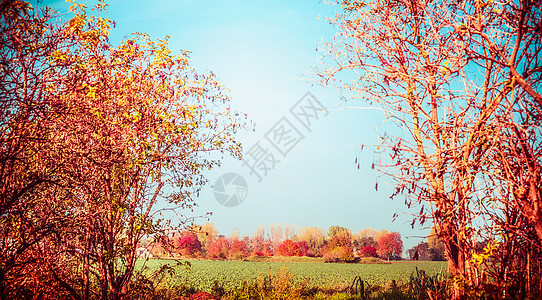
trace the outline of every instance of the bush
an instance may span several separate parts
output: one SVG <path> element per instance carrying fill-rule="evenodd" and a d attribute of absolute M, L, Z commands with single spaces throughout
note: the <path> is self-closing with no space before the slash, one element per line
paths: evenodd
<path fill-rule="evenodd" d="M 350 240 L 345 237 L 341 236 L 337 236 L 332 238 L 330 242 L 324 246 L 323 251 L 323 258 L 325 262 L 346 262 L 354 260 L 353 249 Z"/>

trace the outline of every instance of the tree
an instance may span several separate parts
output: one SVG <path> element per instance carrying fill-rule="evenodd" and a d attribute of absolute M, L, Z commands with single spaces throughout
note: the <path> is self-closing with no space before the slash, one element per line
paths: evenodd
<path fill-rule="evenodd" d="M 268 235 L 269 233 L 269 239 L 272 241 L 274 250 L 275 252 L 278 248 L 283 239 L 283 232 L 282 225 L 280 224 L 273 224 L 269 226 L 269 230 Z"/>
<path fill-rule="evenodd" d="M 177 240 L 177 247 L 182 255 L 188 257 L 196 257 L 201 253 L 202 249 L 202 245 L 198 238 L 196 234 L 190 231 L 186 231 L 181 233 L 181 237 Z"/>
<path fill-rule="evenodd" d="M 376 250 L 377 252 L 377 249 L 371 245 L 367 245 L 360 247 L 360 249 L 358 251 L 358 256 L 363 257 L 376 257 L 378 256 Z"/>
<path fill-rule="evenodd" d="M 372 228 L 368 228 L 363 230 L 353 236 L 353 246 L 357 249 L 361 249 L 361 248 L 366 246 L 370 246 L 376 249 L 377 244 L 376 239 L 381 233 Z"/>
<path fill-rule="evenodd" d="M 350 230 L 344 227 L 343 227 L 335 225 L 334 226 L 330 226 L 328 233 L 329 238 L 332 239 L 335 237 L 339 236 L 344 237 L 350 240 L 352 239 L 352 235 Z"/>
<path fill-rule="evenodd" d="M 299 251 L 299 255 L 297 256 L 308 256 L 309 251 L 309 247 L 306 241 L 299 241 L 295 243 L 297 244 Z"/>
<path fill-rule="evenodd" d="M 218 231 L 215 226 L 214 223 L 204 223 L 203 225 L 199 226 L 194 226 L 192 229 L 197 236 L 199 241 L 202 243 L 202 247 L 206 250 L 208 245 L 211 241 L 215 239 L 218 234 Z"/>
<path fill-rule="evenodd" d="M 440 241 L 436 235 L 436 232 L 434 227 L 432 227 L 429 235 L 427 238 L 427 243 L 432 253 L 432 259 L 430 260 L 434 260 L 441 261 L 446 260 L 445 255 L 445 249 L 444 244 Z"/>
<path fill-rule="evenodd" d="M 41 16 L 20 1 L 6 1 L 1 4 L 3 27 L 7 18 L 18 18 L 2 37 L 14 47 L 2 49 L 20 57 L 4 64 L 10 71 L 3 73 L 2 90 L 10 100 L 2 108 L 2 126 L 24 131 L 6 130 L 12 136 L 2 140 L 2 149 L 16 149 L 11 146 L 19 144 L 17 151 L 2 153 L 2 164 L 11 168 L 1 176 L 3 209 L 2 235 L 11 241 L 25 241 L 16 246 L 16 258 L 8 248 L 0 272 L 0 285 L 9 282 L 17 264 L 38 270 L 31 286 L 18 288 L 30 290 L 31 294 L 48 293 L 51 298 L 64 297 L 87 299 L 94 295 L 102 298 L 117 299 L 129 296 L 137 257 L 136 247 L 144 236 L 161 232 L 163 223 L 157 217 L 157 202 L 164 202 L 181 214 L 180 208 L 192 208 L 194 197 L 206 180 L 201 171 L 216 166 L 219 162 L 202 154 L 221 150 L 239 156 L 239 144 L 233 140 L 233 135 L 240 126 L 237 115 L 228 107 L 228 98 L 212 74 L 198 74 L 190 67 L 187 52 L 173 56 L 165 40 L 153 41 L 143 34 L 137 35 L 114 47 L 107 42 L 111 20 L 87 15 L 85 5 L 72 5 L 74 16 L 66 23 Z M 16 74 L 32 80 L 21 81 L 24 89 L 12 89 Z M 40 224 L 25 228 L 19 225 L 23 219 L 25 224 Z M 102 11 L 105 5 L 99 2 L 95 8 Z M 29 35 L 27 40 L 21 35 L 22 31 Z M 28 276 L 17 270 L 18 276 Z M 20 213 L 24 207 L 26 216 Z"/>
<path fill-rule="evenodd" d="M 250 241 L 251 246 L 252 250 L 252 255 L 259 256 L 273 256 L 273 245 L 271 241 L 265 237 L 265 227 L 262 225 L 257 227 Z"/>
<path fill-rule="evenodd" d="M 471 261 L 478 238 L 496 243 L 502 233 L 489 225 L 474 224 L 475 217 L 487 219 L 489 224 L 499 220 L 506 224 L 511 220 L 504 217 L 514 210 L 529 218 L 523 219 L 531 229 L 521 230 L 525 233 L 536 230 L 539 218 L 529 205 L 522 207 L 508 204 L 522 201 L 513 197 L 514 193 L 526 195 L 519 187 L 537 180 L 536 172 L 526 171 L 524 177 L 513 171 L 507 177 L 499 175 L 508 172 L 492 158 L 493 152 L 503 154 L 499 161 L 514 161 L 505 159 L 511 155 L 521 159 L 529 151 L 509 151 L 516 141 L 531 143 L 514 132 L 513 120 L 533 120 L 533 112 L 542 102 L 540 94 L 540 3 L 523 1 L 502 3 L 473 1 L 418 2 L 386 1 L 338 1 L 344 11 L 330 20 L 338 30 L 336 40 L 325 45 L 324 70 L 318 72 L 325 84 L 332 84 L 344 91 L 346 98 L 359 97 L 378 104 L 388 118 L 396 122 L 404 132 L 395 136 L 387 134 L 381 138 L 388 157 L 381 156 L 376 164 L 379 169 L 396 180 L 396 196 L 403 195 L 408 206 L 420 205 L 416 220 L 423 224 L 429 218 L 435 223 L 439 239 L 444 243 L 449 270 L 454 278 L 453 298 L 463 298 L 468 291 L 474 291 L 484 278 Z M 538 203 L 538 197 L 532 188 L 527 199 L 528 204 Z M 496 199 L 502 206 L 486 205 L 487 199 Z M 533 159 L 520 160 L 521 164 L 533 166 Z M 496 182 L 497 177 L 505 180 L 507 184 L 484 184 Z M 499 289 L 510 289 L 510 285 L 502 284 Z M 518 132 L 526 132 L 527 125 L 528 121 Z M 504 189 L 503 193 L 496 193 L 496 186 Z M 523 184 L 515 184 L 519 178 L 523 178 Z"/>
<path fill-rule="evenodd" d="M 247 244 L 245 240 L 233 239 L 230 243 L 229 256 L 229 257 L 235 259 L 242 259 L 246 257 L 249 252 L 249 249 Z"/>
<path fill-rule="evenodd" d="M 297 236 L 297 231 L 295 226 L 287 224 L 285 224 L 284 227 L 284 239 L 290 239 L 295 240 Z"/>
<path fill-rule="evenodd" d="M 276 253 L 281 256 L 301 256 L 306 255 L 306 252 L 305 247 L 306 243 L 297 243 L 289 239 L 285 239 L 278 247 Z"/>
<path fill-rule="evenodd" d="M 215 258 L 224 259 L 228 258 L 230 245 L 226 238 L 222 236 L 220 236 L 214 240 L 209 244 L 208 249 L 207 251 L 211 258 Z"/>
<path fill-rule="evenodd" d="M 302 227 L 300 231 L 299 238 L 298 236 L 299 241 L 304 241 L 308 244 L 307 256 L 316 257 L 322 255 L 322 248 L 325 243 L 326 234 L 324 230 L 320 228 L 316 227 Z"/>
<path fill-rule="evenodd" d="M 391 259 L 401 259 L 403 247 L 403 244 L 400 233 L 396 232 L 391 232 L 381 236 L 377 241 L 378 245 L 377 246 L 377 250 L 378 256 L 384 259 L 390 260 Z"/>
<path fill-rule="evenodd" d="M 48 122 L 56 117 L 50 113 L 51 102 L 48 96 L 48 87 L 60 79 L 48 74 L 58 72 L 58 68 L 50 64 L 50 56 L 56 52 L 67 49 L 71 46 L 70 42 L 63 38 L 63 29 L 54 22 L 58 14 L 48 8 L 34 9 L 28 2 L 18 1 L 3 1 L 0 5 L 0 41 L 2 48 L 0 58 L 0 166 L 0 239 L 2 243 L 0 250 L 0 298 L 19 298 L 24 294 L 53 293 L 57 287 L 54 281 L 48 279 L 46 284 L 25 285 L 30 282 L 38 282 L 44 269 L 39 257 L 31 254 L 38 248 L 43 237 L 60 233 L 56 229 L 65 227 L 69 222 L 63 213 L 67 209 L 65 203 L 58 200 L 64 196 L 60 189 L 53 190 L 65 176 L 60 170 L 66 158 L 59 155 L 59 147 L 54 142 L 54 138 L 57 133 L 47 126 Z M 72 66 L 66 62 L 66 67 Z M 61 291 L 57 295 L 64 295 Z"/>
<path fill-rule="evenodd" d="M 427 242 L 420 242 L 419 244 L 408 250 L 407 251 L 408 256 L 410 260 L 420 260 L 424 261 L 433 260 L 433 256 L 432 255 L 431 250 Z"/>
<path fill-rule="evenodd" d="M 354 259 L 353 250 L 350 239 L 344 235 L 337 235 L 327 242 L 327 243 L 323 248 L 322 252 L 324 261 L 327 262 L 350 261 Z"/>

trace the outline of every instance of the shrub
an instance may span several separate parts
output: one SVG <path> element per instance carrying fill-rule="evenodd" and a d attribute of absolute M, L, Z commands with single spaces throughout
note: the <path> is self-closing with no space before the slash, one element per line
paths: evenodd
<path fill-rule="evenodd" d="M 376 248 L 370 245 L 365 245 L 367 246 L 361 247 L 358 251 L 358 256 L 363 257 L 376 257 L 378 256 L 376 250 Z"/>
<path fill-rule="evenodd" d="M 350 241 L 347 237 L 341 236 L 337 236 L 332 238 L 330 242 L 324 246 L 323 251 L 323 257 L 325 262 L 354 261 L 353 249 Z"/>

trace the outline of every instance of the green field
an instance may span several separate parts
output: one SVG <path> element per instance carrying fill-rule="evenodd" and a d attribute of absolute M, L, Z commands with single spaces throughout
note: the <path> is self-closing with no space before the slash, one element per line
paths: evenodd
<path fill-rule="evenodd" d="M 387 264 L 347 264 L 268 262 L 226 261 L 195 260 L 190 262 L 190 272 L 183 267 L 177 267 L 175 276 L 168 279 L 168 284 L 184 284 L 210 292 L 216 280 L 227 290 L 239 287 L 243 279 L 251 280 L 263 274 L 275 273 L 285 266 L 298 282 L 309 277 L 309 285 L 324 287 L 335 287 L 349 285 L 357 275 L 370 284 L 388 285 L 392 279 L 398 282 L 406 282 L 415 268 L 426 271 L 430 276 L 446 269 L 446 264 L 442 262 L 403 262 Z M 175 265 L 175 261 L 154 259 L 147 262 L 148 269 L 155 270 L 165 264 Z"/>

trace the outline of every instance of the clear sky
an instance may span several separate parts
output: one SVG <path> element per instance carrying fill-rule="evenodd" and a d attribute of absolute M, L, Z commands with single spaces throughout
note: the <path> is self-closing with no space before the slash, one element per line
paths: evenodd
<path fill-rule="evenodd" d="M 332 16 L 337 7 L 325 5 L 316 0 L 148 0 L 138 1 L 116 0 L 109 2 L 107 17 L 115 21 L 117 27 L 112 30 L 111 41 L 115 44 L 133 32 L 147 32 L 155 39 L 170 35 L 170 49 L 191 51 L 192 65 L 200 72 L 213 71 L 221 83 L 228 87 L 235 107 L 256 123 L 256 130 L 243 132 L 240 136 L 247 157 L 247 151 L 258 145 L 269 151 L 279 160 L 261 181 L 240 161 L 226 158 L 222 167 L 209 174 L 210 185 L 203 190 L 198 200 L 198 212 L 213 212 L 211 220 L 222 234 L 229 235 L 235 226 L 242 234 L 251 235 L 257 225 L 284 224 L 303 226 L 317 226 L 327 230 L 332 225 L 344 226 L 355 232 L 369 227 L 401 232 L 406 250 L 418 243 L 428 231 L 412 230 L 409 224 L 411 220 L 401 199 L 389 200 L 390 191 L 386 178 L 377 178 L 378 172 L 371 170 L 373 155 L 370 147 L 359 153 L 360 145 L 377 144 L 378 133 L 382 133 L 392 122 L 385 122 L 382 113 L 375 109 L 341 109 L 339 96 L 333 89 L 314 86 L 309 82 L 311 70 L 318 62 L 318 44 L 333 37 L 334 29 L 325 21 L 324 16 Z M 216 200 L 212 186 L 219 177 L 227 172 L 236 172 L 247 181 L 248 192 L 243 202 L 236 207 L 225 207 Z M 266 138 L 267 133 L 284 117 L 305 137 L 289 144 L 287 155 L 281 155 Z M 289 111 L 308 91 L 329 110 L 326 117 L 321 111 L 318 120 L 313 119 L 309 128 L 304 127 Z M 62 1 L 42 1 L 66 12 L 68 5 Z M 367 107 L 366 103 L 347 103 L 348 106 Z M 392 222 L 393 213 L 401 214 L 396 221 Z M 375 182 L 379 180 L 379 189 L 375 192 Z M 354 163 L 357 157 L 361 168 Z"/>

